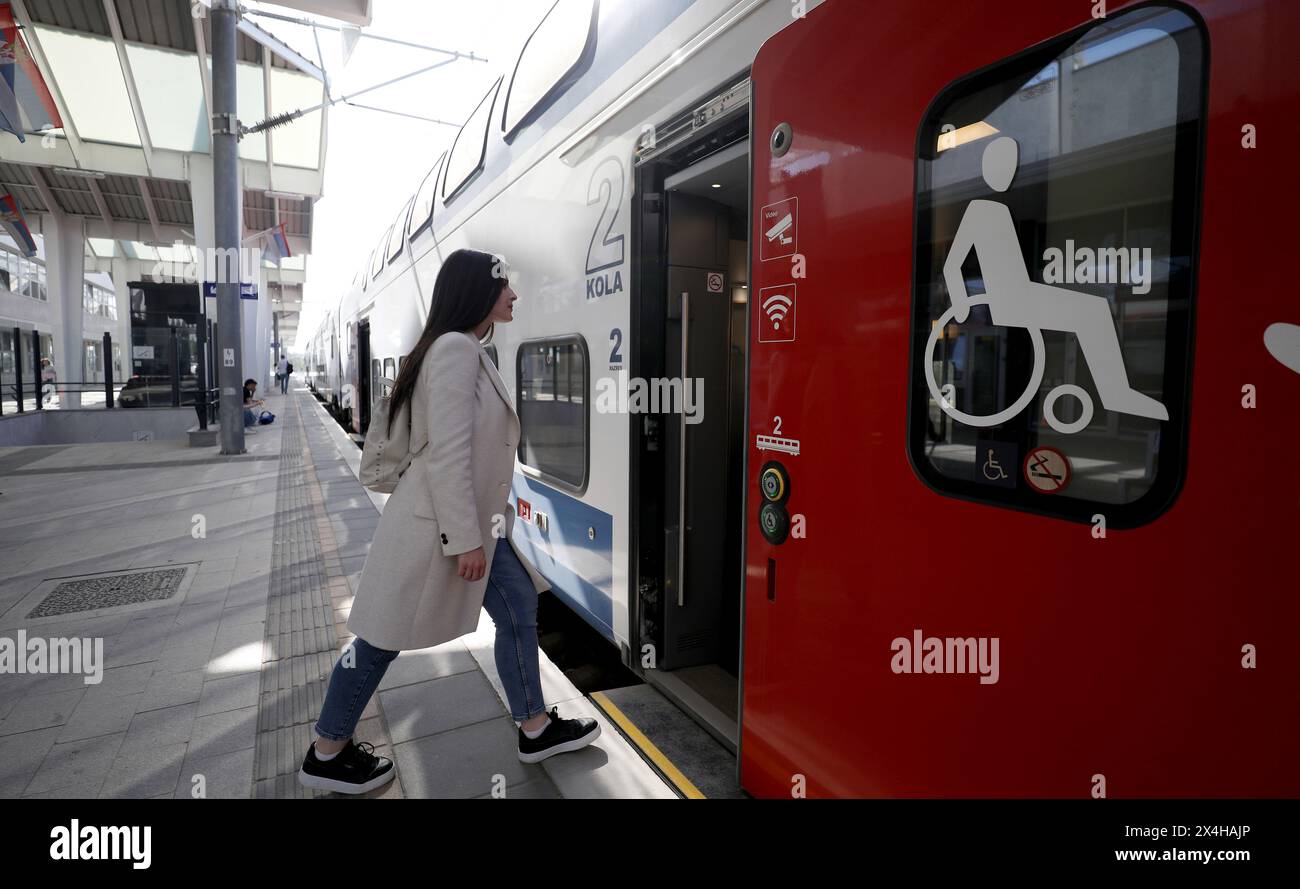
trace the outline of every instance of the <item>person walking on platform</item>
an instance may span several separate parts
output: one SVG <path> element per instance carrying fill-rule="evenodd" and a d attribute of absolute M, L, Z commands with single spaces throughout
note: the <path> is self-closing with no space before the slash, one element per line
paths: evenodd
<path fill-rule="evenodd" d="M 286 357 L 282 354 L 277 365 L 276 377 L 281 389 L 281 394 L 287 394 L 287 390 L 290 373 L 289 367 L 289 363 Z"/>
<path fill-rule="evenodd" d="M 540 677 L 536 620 L 538 595 L 550 586 L 510 540 L 514 511 L 507 501 L 521 427 L 508 390 L 483 345 L 497 322 L 509 323 L 517 297 L 504 274 L 504 262 L 490 253 L 461 249 L 449 254 L 437 276 L 426 327 L 398 374 L 389 403 L 390 424 L 409 406 L 411 461 L 386 504 L 362 570 L 347 625 L 355 637 L 334 666 L 311 744 L 299 771 L 299 782 L 309 787 L 357 795 L 382 786 L 394 778 L 394 762 L 351 738 L 360 716 L 391 663 L 402 650 L 427 648 L 475 631 L 480 610 L 485 607 L 496 626 L 495 661 L 517 729 L 518 759 L 531 763 L 589 745 L 601 732 L 593 718 L 560 719 L 557 708 L 546 709 Z"/>

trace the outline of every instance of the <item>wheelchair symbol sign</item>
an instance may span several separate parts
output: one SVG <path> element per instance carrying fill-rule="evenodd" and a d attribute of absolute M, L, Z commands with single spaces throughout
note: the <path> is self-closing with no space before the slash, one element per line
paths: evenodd
<path fill-rule="evenodd" d="M 1017 416 L 1038 397 L 1046 365 L 1042 330 L 1073 332 L 1103 405 L 1108 410 L 1161 421 L 1170 419 L 1164 403 L 1131 387 L 1122 350 L 1107 300 L 1087 293 L 1031 281 L 1020 247 L 1009 206 L 997 200 L 977 199 L 967 203 L 942 270 L 951 305 L 932 325 L 923 363 L 930 392 L 937 405 L 952 419 L 967 425 L 982 428 L 998 426 Z M 993 326 L 1022 328 L 1028 332 L 1033 350 L 1033 365 L 1024 391 L 1009 405 L 994 414 L 974 415 L 959 410 L 944 394 L 935 375 L 934 349 L 950 323 L 965 324 L 973 306 L 983 304 Z M 1079 432 L 1090 424 L 1094 409 L 1091 396 L 1080 386 L 1067 383 L 1054 387 L 1043 401 L 1043 418 L 1054 431 L 1067 435 Z M 1008 191 L 1019 164 L 1019 146 L 1012 137 L 1002 136 L 989 143 L 983 152 L 982 169 L 985 183 L 997 193 Z M 961 267 L 971 252 L 978 256 L 986 292 L 968 294 Z M 1079 418 L 1066 422 L 1054 412 L 1055 403 L 1066 394 L 1079 401 Z"/>
<path fill-rule="evenodd" d="M 1031 450 L 1024 461 L 1023 472 L 1025 479 L 1034 490 L 1040 493 L 1051 494 L 1058 493 L 1069 485 L 1071 478 L 1071 468 L 1068 460 L 1062 452 L 1050 447 L 1038 447 Z"/>
<path fill-rule="evenodd" d="M 1015 443 L 994 440 L 980 439 L 976 442 L 977 466 L 975 480 L 983 484 L 1015 489 L 1018 483 L 1019 450 Z"/>

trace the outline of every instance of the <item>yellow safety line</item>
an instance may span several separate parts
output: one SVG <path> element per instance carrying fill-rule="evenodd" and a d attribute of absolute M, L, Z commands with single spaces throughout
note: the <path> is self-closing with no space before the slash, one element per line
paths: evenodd
<path fill-rule="evenodd" d="M 676 787 L 687 799 L 706 799 L 705 795 L 659 750 L 603 692 L 593 692 L 591 697 L 632 741 Z"/>

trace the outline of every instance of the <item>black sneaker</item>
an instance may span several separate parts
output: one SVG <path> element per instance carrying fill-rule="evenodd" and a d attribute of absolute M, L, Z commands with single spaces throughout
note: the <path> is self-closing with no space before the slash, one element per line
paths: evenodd
<path fill-rule="evenodd" d="M 556 754 L 574 751 L 586 746 L 599 737 L 601 731 L 599 723 L 593 718 L 559 719 L 558 708 L 552 707 L 548 714 L 551 721 L 539 736 L 531 739 L 519 727 L 518 732 L 518 755 L 520 760 L 527 763 L 536 763 Z"/>
<path fill-rule="evenodd" d="M 299 782 L 307 787 L 347 794 L 362 794 L 384 785 L 395 777 L 395 770 L 393 761 L 385 757 L 375 755 L 373 745 L 367 742 L 355 743 L 350 738 L 348 744 L 334 757 L 327 761 L 318 760 L 314 742 L 306 755 L 299 773 Z"/>

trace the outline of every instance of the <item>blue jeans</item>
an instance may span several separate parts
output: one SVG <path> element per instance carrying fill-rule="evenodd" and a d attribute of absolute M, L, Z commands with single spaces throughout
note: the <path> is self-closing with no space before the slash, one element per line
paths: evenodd
<path fill-rule="evenodd" d="M 245 407 L 244 412 L 244 427 L 254 426 L 258 424 L 258 416 L 251 410 Z"/>
<path fill-rule="evenodd" d="M 289 374 L 279 375 L 280 386 L 282 394 L 287 394 L 287 388 L 289 380 Z"/>
<path fill-rule="evenodd" d="M 496 664 L 514 720 L 522 722 L 546 711 L 540 677 L 537 623 L 538 595 L 527 572 L 506 537 L 497 538 L 495 555 L 484 599 L 484 606 L 496 627 L 494 650 Z"/>
<path fill-rule="evenodd" d="M 528 575 L 507 539 L 498 537 L 483 604 L 496 626 L 494 652 L 497 668 L 515 721 L 521 722 L 545 712 L 540 676 L 536 617 L 538 596 Z M 321 737 L 332 740 L 345 740 L 352 736 L 361 714 L 398 652 L 374 647 L 358 636 L 349 647 L 352 663 L 347 667 L 348 649 L 335 664 L 315 731 Z"/>

